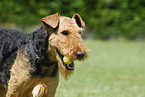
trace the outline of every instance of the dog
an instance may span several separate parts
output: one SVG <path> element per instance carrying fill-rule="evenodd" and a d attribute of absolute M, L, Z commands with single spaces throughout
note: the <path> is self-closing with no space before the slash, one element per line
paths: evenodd
<path fill-rule="evenodd" d="M 0 29 L 0 95 L 3 97 L 54 97 L 59 80 L 59 71 L 65 79 L 68 79 L 73 73 L 75 69 L 75 65 L 74 61 L 77 60 L 81 61 L 85 59 L 88 55 L 88 50 L 81 37 L 81 34 L 85 26 L 85 24 L 79 14 L 74 14 L 72 18 L 67 17 L 63 16 L 60 16 L 59 13 L 55 13 L 55 14 L 47 16 L 41 19 L 41 22 L 42 26 L 38 29 L 30 34 L 26 34 L 22 32 L 16 30 L 6 29 Z"/>

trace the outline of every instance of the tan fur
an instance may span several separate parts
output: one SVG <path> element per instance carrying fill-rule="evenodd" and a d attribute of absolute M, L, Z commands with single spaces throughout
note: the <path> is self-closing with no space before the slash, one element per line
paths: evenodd
<path fill-rule="evenodd" d="M 85 25 L 85 24 L 81 18 L 78 14 L 74 14 L 72 18 L 60 16 L 57 12 L 56 14 L 48 16 L 44 18 L 42 18 L 41 23 L 43 25 L 47 28 L 46 29 L 50 35 L 49 40 L 49 44 L 47 53 L 49 57 L 50 62 L 54 62 L 58 61 L 58 67 L 61 74 L 65 79 L 68 79 L 74 72 L 74 70 L 70 70 L 66 69 L 63 63 L 56 50 L 57 48 L 63 56 L 66 56 L 70 58 L 75 61 L 76 59 L 77 61 L 76 54 L 79 50 L 80 51 L 85 53 L 85 55 L 80 61 L 85 59 L 87 56 L 88 51 L 85 44 L 83 42 L 81 36 L 82 31 Z M 56 89 L 58 84 L 59 78 L 59 72 L 56 77 L 51 77 L 49 76 L 55 68 L 54 66 L 49 67 L 41 66 L 43 72 L 44 71 L 48 69 L 50 69 L 47 71 L 49 71 L 46 76 L 42 78 L 41 76 L 32 76 L 28 73 L 32 70 L 31 63 L 29 62 L 29 58 L 27 58 L 21 51 L 19 52 L 18 52 L 17 56 L 11 70 L 11 74 L 10 79 L 8 85 L 8 89 L 6 95 L 6 97 L 32 97 L 32 91 L 36 91 L 34 90 L 40 87 L 36 87 L 40 85 L 41 85 L 42 91 L 39 95 L 42 95 L 39 97 L 54 97 Z M 66 36 L 62 34 L 63 31 L 67 31 L 69 33 Z M 53 30 L 56 29 L 57 27 L 57 30 Z M 79 21 L 79 25 L 78 23 Z"/>
<path fill-rule="evenodd" d="M 54 96 L 56 89 L 56 88 L 58 84 L 58 74 L 55 78 L 49 77 L 49 71 L 46 77 L 42 78 L 39 76 L 31 77 L 29 73 L 29 72 L 32 68 L 31 69 L 30 64 L 27 58 L 28 57 L 25 57 L 20 51 L 17 56 L 15 61 L 11 70 L 11 76 L 10 80 L 8 84 L 8 90 L 6 96 L 7 97 L 32 97 L 32 91 L 34 86 L 37 86 L 35 85 L 42 83 L 40 84 L 45 84 L 47 86 L 45 91 L 49 91 L 44 95 L 41 97 L 54 97 Z M 50 71 L 51 73 L 51 70 Z"/>
<path fill-rule="evenodd" d="M 85 57 L 82 60 L 86 58 L 87 56 L 88 49 L 87 51 L 86 46 L 85 44 L 84 44 L 82 40 L 81 35 L 83 28 L 81 28 L 76 24 L 76 20 L 74 19 L 70 19 L 72 18 L 60 16 L 60 22 L 58 31 L 56 33 L 52 33 L 49 39 L 49 41 L 50 45 L 49 43 L 50 48 L 48 50 L 49 53 L 53 52 L 54 53 L 55 53 L 55 48 L 58 48 L 62 55 L 67 56 L 72 59 L 75 60 L 76 60 L 76 55 L 75 55 L 77 51 L 81 51 L 85 53 Z M 60 58 L 57 55 L 57 59 L 59 62 L 59 69 L 62 75 L 65 79 L 68 79 L 71 74 L 73 74 L 74 70 L 70 71 L 64 68 L 63 64 Z M 60 33 L 64 31 L 68 31 L 69 35 L 67 36 L 62 35 L 62 34 Z M 50 57 L 52 57 L 52 59 L 54 59 L 53 57 L 56 57 L 57 53 L 56 54 L 55 56 L 54 54 Z"/>

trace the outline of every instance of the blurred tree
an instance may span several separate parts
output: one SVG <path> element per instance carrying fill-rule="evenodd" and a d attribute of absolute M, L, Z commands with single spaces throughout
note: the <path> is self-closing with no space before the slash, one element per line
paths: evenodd
<path fill-rule="evenodd" d="M 86 24 L 87 28 L 88 31 L 96 37 L 94 38 L 105 39 L 116 38 L 120 37 L 124 37 L 128 39 L 130 39 L 145 38 L 145 0 L 22 0 L 24 1 L 16 0 L 1 0 L 0 3 L 0 24 L 9 23 L 16 24 L 20 27 L 28 27 L 31 25 L 40 24 L 40 19 L 50 14 L 52 14 L 58 12 L 62 15 L 63 15 L 71 17 L 75 13 L 79 13 L 82 17 Z"/>

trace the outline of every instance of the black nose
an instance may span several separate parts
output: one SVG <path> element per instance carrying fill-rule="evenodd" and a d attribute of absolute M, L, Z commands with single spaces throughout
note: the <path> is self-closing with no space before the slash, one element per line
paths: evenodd
<path fill-rule="evenodd" d="M 84 52 L 78 51 L 76 54 L 77 59 L 79 60 L 83 58 L 85 54 Z"/>

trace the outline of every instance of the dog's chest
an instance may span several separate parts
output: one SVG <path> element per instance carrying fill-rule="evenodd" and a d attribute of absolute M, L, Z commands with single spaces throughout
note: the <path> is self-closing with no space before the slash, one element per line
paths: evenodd
<path fill-rule="evenodd" d="M 9 91 L 18 91 L 16 92 L 20 94 L 16 94 L 20 96 L 18 97 L 31 97 L 33 88 L 37 85 L 40 84 L 44 84 L 46 87 L 47 91 L 47 95 L 50 95 L 50 96 L 47 97 L 52 97 L 51 95 L 54 95 L 55 92 L 58 84 L 59 76 L 58 72 L 57 71 L 58 68 L 54 67 L 56 66 L 52 66 L 51 68 L 49 68 L 46 66 L 41 66 L 42 72 L 42 74 L 34 76 L 33 77 L 30 73 L 30 71 L 34 69 L 32 67 L 31 69 L 31 64 L 28 60 L 27 62 L 27 58 L 19 53 L 16 58 L 14 63 L 10 71 L 11 71 L 11 74 L 10 79 L 8 85 L 9 83 Z M 56 75 L 54 76 L 51 75 Z"/>

